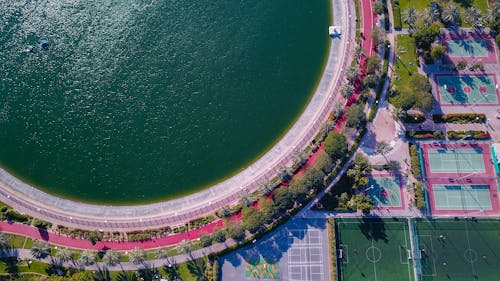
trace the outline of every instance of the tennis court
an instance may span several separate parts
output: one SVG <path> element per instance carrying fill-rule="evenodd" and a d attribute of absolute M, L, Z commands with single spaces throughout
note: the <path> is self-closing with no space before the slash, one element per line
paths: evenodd
<path fill-rule="evenodd" d="M 402 202 L 401 191 L 401 186 L 399 177 L 393 176 L 387 175 L 389 176 L 373 176 L 369 178 L 368 188 L 367 188 L 366 192 L 370 197 L 375 206 L 380 207 L 400 207 L 404 204 Z"/>
<path fill-rule="evenodd" d="M 429 161 L 429 168 L 432 173 L 454 173 L 458 174 L 469 173 L 473 174 L 485 172 L 485 166 L 481 148 L 474 148 L 448 149 L 444 148 L 442 149 L 428 149 L 427 153 Z"/>
<path fill-rule="evenodd" d="M 432 187 L 435 206 L 435 209 L 440 210 L 492 210 L 492 204 L 490 194 L 489 185 L 475 184 L 433 184 Z"/>
<path fill-rule="evenodd" d="M 436 75 L 435 79 L 437 87 L 438 96 L 438 100 L 441 105 L 462 105 L 466 104 L 485 105 L 498 104 L 497 92 L 495 86 L 496 83 L 493 75 Z"/>
<path fill-rule="evenodd" d="M 413 269 L 413 265 L 411 257 L 411 248 L 408 227 L 406 221 L 383 220 L 377 219 L 344 219 L 336 221 L 338 233 L 339 249 L 339 258 L 340 280 L 345 281 L 356 281 L 367 280 L 382 281 L 387 280 L 410 281 L 414 281 Z"/>
<path fill-rule="evenodd" d="M 451 57 L 488 57 L 489 51 L 488 53 L 488 48 L 486 40 L 481 39 L 471 40 L 458 40 L 449 40 L 445 42 L 447 42 L 449 55 Z"/>
<path fill-rule="evenodd" d="M 499 234 L 500 222 L 492 220 L 456 220 L 416 220 L 416 230 L 418 238 L 418 247 L 420 256 L 420 260 L 422 281 L 445 281 L 498 280 L 498 268 L 500 268 L 500 238 Z"/>

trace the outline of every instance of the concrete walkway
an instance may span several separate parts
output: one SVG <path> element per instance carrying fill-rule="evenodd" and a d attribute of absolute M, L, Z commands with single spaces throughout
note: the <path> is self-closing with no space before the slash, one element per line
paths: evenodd
<path fill-rule="evenodd" d="M 43 192 L 22 182 L 4 170 L 0 168 L 0 200 L 14 207 L 17 211 L 59 224 L 71 227 L 120 231 L 135 229 L 145 229 L 168 225 L 173 226 L 183 224 L 191 219 L 212 213 L 221 207 L 236 202 L 243 193 L 256 191 L 264 180 L 274 177 L 280 167 L 291 164 L 294 152 L 303 150 L 310 142 L 321 128 L 322 124 L 327 118 L 333 105 L 339 97 L 339 89 L 346 67 L 350 61 L 350 50 L 355 35 L 352 31 L 354 27 L 354 6 L 352 1 L 332 0 L 333 25 L 343 26 L 344 33 L 341 38 L 332 39 L 328 61 L 321 80 L 316 92 L 305 110 L 299 119 L 285 136 L 267 153 L 240 173 L 203 191 L 178 199 L 153 204 L 137 206 L 106 206 L 81 203 L 60 198 Z M 325 36 L 328 36 L 328 26 L 325 26 Z"/>

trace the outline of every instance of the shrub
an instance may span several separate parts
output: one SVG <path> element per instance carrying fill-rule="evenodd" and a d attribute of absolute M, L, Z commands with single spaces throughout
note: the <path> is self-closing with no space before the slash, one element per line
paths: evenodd
<path fill-rule="evenodd" d="M 415 205 L 417 208 L 422 209 L 425 207 L 425 201 L 422 183 L 421 182 L 418 182 L 414 183 L 414 189 Z"/>
<path fill-rule="evenodd" d="M 30 216 L 18 213 L 11 209 L 6 212 L 6 218 L 8 221 L 24 223 L 25 224 L 30 224 L 32 218 Z"/>
<path fill-rule="evenodd" d="M 402 26 L 401 15 L 399 3 L 397 6 L 394 2 L 392 7 L 393 9 L 394 27 L 397 31 L 398 30 L 402 29 Z"/>
<path fill-rule="evenodd" d="M 411 169 L 413 176 L 418 180 L 422 179 L 421 178 L 421 174 L 419 157 L 418 154 L 417 147 L 415 144 L 411 143 L 410 142 L 409 149 Z"/>
<path fill-rule="evenodd" d="M 460 70 L 465 70 L 467 68 L 468 64 L 465 60 L 462 60 L 458 62 L 456 66 L 457 69 Z"/>
<path fill-rule="evenodd" d="M 455 123 L 459 124 L 474 123 L 482 123 L 486 122 L 486 118 L 485 114 L 479 113 L 481 114 L 471 113 L 466 113 L 462 114 L 458 113 L 456 114 L 435 114 L 433 115 L 433 119 L 435 123 Z"/>
<path fill-rule="evenodd" d="M 490 139 L 491 137 L 488 131 L 476 131 L 470 130 L 472 131 L 448 131 L 447 134 L 449 139 L 462 139 L 466 138 L 477 139 L 481 140 L 484 139 Z"/>
<path fill-rule="evenodd" d="M 52 223 L 46 221 L 40 220 L 35 218 L 34 220 L 33 218 L 33 223 L 32 223 L 36 228 L 43 229 L 47 230 L 48 229 L 52 227 Z"/>
<path fill-rule="evenodd" d="M 443 131 L 439 130 L 430 131 L 424 130 L 418 131 L 412 130 L 408 130 L 410 131 L 406 131 L 405 134 L 407 138 L 422 139 L 442 139 L 444 138 L 444 134 Z"/>
<path fill-rule="evenodd" d="M 422 123 L 426 120 L 424 114 L 418 113 L 414 113 L 416 114 L 407 114 L 402 118 L 404 123 Z"/>

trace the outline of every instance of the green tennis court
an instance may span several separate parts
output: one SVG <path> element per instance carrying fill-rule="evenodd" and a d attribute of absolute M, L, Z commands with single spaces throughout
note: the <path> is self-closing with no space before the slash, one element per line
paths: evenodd
<path fill-rule="evenodd" d="M 490 197 L 489 185 L 459 184 L 432 184 L 433 194 L 436 210 L 492 210 L 492 203 Z"/>
<path fill-rule="evenodd" d="M 418 236 L 418 247 L 421 258 L 421 269 L 422 281 L 445 281 L 498 280 L 498 268 L 500 268 L 500 239 L 499 234 L 500 222 L 491 220 L 436 220 L 432 221 L 424 220 L 417 220 L 416 224 L 416 228 Z"/>
<path fill-rule="evenodd" d="M 478 39 L 480 40 L 450 40 L 446 41 L 448 46 L 449 56 L 452 57 L 488 57 L 488 53 L 487 42 L 484 40 Z"/>
<path fill-rule="evenodd" d="M 440 104 L 456 104 L 460 105 L 465 104 L 498 104 L 498 99 L 495 87 L 495 82 L 493 76 L 483 75 L 466 75 L 462 76 L 436 75 L 436 82 L 438 87 L 439 99 Z"/>
<path fill-rule="evenodd" d="M 373 219 L 345 219 L 341 220 L 337 220 L 337 224 L 339 244 L 339 255 L 340 280 L 345 281 L 385 280 L 412 281 L 414 280 L 412 260 L 408 258 L 411 254 L 411 250 L 408 227 L 406 221 L 400 221 Z"/>
<path fill-rule="evenodd" d="M 484 159 L 481 149 L 429 149 L 428 152 L 429 164 L 429 168 L 432 173 L 453 173 L 457 174 L 466 173 L 485 173 Z"/>
<path fill-rule="evenodd" d="M 391 207 L 402 206 L 400 188 L 400 183 L 398 177 L 390 176 L 375 176 L 369 178 L 367 193 L 371 198 L 375 206 L 382 207 Z"/>

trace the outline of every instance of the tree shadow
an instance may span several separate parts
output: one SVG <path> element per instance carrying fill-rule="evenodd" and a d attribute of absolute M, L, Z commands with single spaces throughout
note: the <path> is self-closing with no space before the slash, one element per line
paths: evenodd
<path fill-rule="evenodd" d="M 4 258 L 1 259 L 2 263 L 4 263 L 5 267 L 5 272 L 14 277 L 18 275 L 19 274 L 19 270 L 18 263 L 19 261 L 17 257 L 11 256 L 10 257 Z"/>
<path fill-rule="evenodd" d="M 206 263 L 206 259 L 204 258 L 195 259 L 191 256 L 190 256 L 188 261 L 187 262 L 187 267 L 191 274 L 197 277 L 198 279 L 205 275 L 206 268 L 207 264 Z"/>
<path fill-rule="evenodd" d="M 49 240 L 49 236 L 47 231 L 43 229 L 39 228 L 38 229 L 38 230 L 42 240 L 44 241 L 48 241 Z"/>
<path fill-rule="evenodd" d="M 144 263 L 144 266 L 137 271 L 139 278 L 142 278 L 142 280 L 147 281 L 157 280 L 159 277 L 159 272 L 157 268 L 153 266 Z"/>
<path fill-rule="evenodd" d="M 50 259 L 50 261 L 45 271 L 48 275 L 65 276 L 67 275 L 68 269 L 64 267 L 61 261 L 60 260 L 56 259 L 51 256 Z"/>
<path fill-rule="evenodd" d="M 94 281 L 112 281 L 111 276 L 109 271 L 105 266 L 101 267 L 98 265 L 96 266 L 97 270 L 93 271 L 93 277 Z"/>
<path fill-rule="evenodd" d="M 358 226 L 363 235 L 369 240 L 372 240 L 377 241 L 381 240 L 387 243 L 388 242 L 385 223 L 380 217 L 363 217 L 360 222 Z"/>
<path fill-rule="evenodd" d="M 167 258 L 162 268 L 168 279 L 169 280 L 174 280 L 178 278 L 179 278 L 179 267 L 175 261 L 176 260 L 170 259 L 172 258 Z"/>

